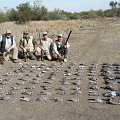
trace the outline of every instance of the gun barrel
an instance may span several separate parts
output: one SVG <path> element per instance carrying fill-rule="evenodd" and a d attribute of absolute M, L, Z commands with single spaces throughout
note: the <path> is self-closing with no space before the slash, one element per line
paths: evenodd
<path fill-rule="evenodd" d="M 72 30 L 71 30 L 68 35 L 66 42 L 66 45 L 72 32 Z"/>

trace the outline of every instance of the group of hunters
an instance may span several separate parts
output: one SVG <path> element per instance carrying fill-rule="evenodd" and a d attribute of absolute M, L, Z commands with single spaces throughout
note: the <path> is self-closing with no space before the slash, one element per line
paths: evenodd
<path fill-rule="evenodd" d="M 43 32 L 42 37 L 37 43 L 37 41 L 32 35 L 31 37 L 28 31 L 24 31 L 23 34 L 23 35 L 19 42 L 19 49 L 20 47 L 19 51 L 16 44 L 16 41 L 14 37 L 11 32 L 11 30 L 6 30 L 5 34 L 1 35 L 0 38 L 0 55 L 3 59 L 4 61 L 8 61 L 11 53 L 11 55 L 13 63 L 17 63 L 18 62 L 18 58 L 23 58 L 24 60 L 25 54 L 31 60 L 40 60 L 42 55 L 44 55 L 44 57 L 50 61 L 54 59 L 55 60 L 67 62 L 68 54 L 68 49 L 70 46 L 68 42 L 66 43 L 67 42 L 63 39 L 63 35 L 62 34 L 58 34 L 57 36 L 57 40 L 53 41 L 52 39 L 48 37 L 48 33 L 47 32 Z"/>

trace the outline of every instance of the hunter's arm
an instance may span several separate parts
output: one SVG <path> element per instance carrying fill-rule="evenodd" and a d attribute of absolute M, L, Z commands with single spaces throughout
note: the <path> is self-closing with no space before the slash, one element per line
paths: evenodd
<path fill-rule="evenodd" d="M 36 51 L 37 47 L 37 41 L 33 36 L 33 41 L 34 51 Z"/>
<path fill-rule="evenodd" d="M 22 50 L 25 49 L 23 43 L 22 39 L 20 39 L 19 44 L 19 46 Z"/>

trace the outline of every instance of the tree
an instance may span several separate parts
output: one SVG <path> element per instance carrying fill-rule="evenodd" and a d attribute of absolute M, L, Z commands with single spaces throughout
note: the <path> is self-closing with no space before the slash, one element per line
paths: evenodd
<path fill-rule="evenodd" d="M 17 11 L 16 10 L 12 8 L 12 9 L 8 11 L 8 15 L 9 21 L 18 21 L 17 15 Z M 6 14 L 7 14 L 7 13 L 6 12 Z"/>
<path fill-rule="evenodd" d="M 100 17 L 104 17 L 104 12 L 102 10 L 98 10 L 97 12 L 96 10 L 97 15 Z"/>
<path fill-rule="evenodd" d="M 33 18 L 31 19 L 36 20 L 48 20 L 49 18 L 48 13 L 48 9 L 43 5 L 42 4 L 42 0 L 34 0 L 33 5 Z"/>
<path fill-rule="evenodd" d="M 104 16 L 107 17 L 116 17 L 117 15 L 117 10 L 112 9 L 114 10 L 109 9 L 104 11 Z"/>
<path fill-rule="evenodd" d="M 114 7 L 114 1 L 112 1 L 108 4 L 110 5 L 113 10 Z"/>
<path fill-rule="evenodd" d="M 23 23 L 27 22 L 31 20 L 32 13 L 32 9 L 29 3 L 28 2 L 21 4 L 15 8 L 17 8 L 17 16 L 18 20 L 21 24 L 25 24 Z"/>
<path fill-rule="evenodd" d="M 33 15 L 32 20 L 48 20 L 49 18 L 48 14 L 48 10 L 45 6 L 37 7 L 34 6 L 33 9 Z"/>
<path fill-rule="evenodd" d="M 49 19 L 48 12 L 47 8 L 45 6 L 41 6 L 41 12 L 40 10 L 41 20 L 45 20 L 45 21 Z"/>
<path fill-rule="evenodd" d="M 6 21 L 5 14 L 4 13 L 0 13 L 0 23 L 1 23 Z"/>
<path fill-rule="evenodd" d="M 112 9 L 116 9 L 117 8 L 117 4 L 119 3 L 112 1 L 108 4 L 110 5 Z"/>
<path fill-rule="evenodd" d="M 114 6 L 115 10 L 118 3 L 116 2 L 114 2 Z"/>
<path fill-rule="evenodd" d="M 55 8 L 52 12 L 49 12 L 49 16 L 51 20 L 59 20 L 60 18 L 60 10 Z"/>
<path fill-rule="evenodd" d="M 41 8 L 42 0 L 34 0 L 33 2 L 34 8 Z"/>
<path fill-rule="evenodd" d="M 118 3 L 118 9 L 120 9 L 120 3 Z"/>

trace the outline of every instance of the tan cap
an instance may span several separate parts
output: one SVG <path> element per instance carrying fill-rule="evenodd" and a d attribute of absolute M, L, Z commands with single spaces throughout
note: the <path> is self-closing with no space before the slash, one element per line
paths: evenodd
<path fill-rule="evenodd" d="M 62 34 L 58 34 L 58 36 L 62 37 Z"/>
<path fill-rule="evenodd" d="M 27 31 L 23 31 L 23 34 L 29 34 L 29 32 Z"/>
<path fill-rule="evenodd" d="M 43 35 L 47 35 L 48 33 L 47 32 L 43 32 Z"/>
<path fill-rule="evenodd" d="M 11 33 L 11 30 L 8 29 L 7 31 L 6 29 L 6 33 Z"/>

